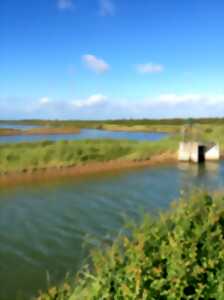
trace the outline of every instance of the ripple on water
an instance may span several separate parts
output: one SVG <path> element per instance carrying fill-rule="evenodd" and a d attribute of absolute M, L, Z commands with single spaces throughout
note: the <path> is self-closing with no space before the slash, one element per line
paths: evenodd
<path fill-rule="evenodd" d="M 224 162 L 220 164 L 206 164 L 206 167 L 196 165 L 180 164 L 176 166 L 167 166 L 108 174 L 86 177 L 82 179 L 72 178 L 57 181 L 57 184 L 51 183 L 23 185 L 9 189 L 0 188 L 0 299 L 9 300 L 16 299 L 16 295 L 20 290 L 24 300 L 29 299 L 31 294 L 35 294 L 38 289 L 46 287 L 47 272 L 54 284 L 63 279 L 67 271 L 75 271 L 79 269 L 87 253 L 88 248 L 97 245 L 99 241 L 109 241 L 118 234 L 123 224 L 123 215 L 136 219 L 142 211 L 154 213 L 167 207 L 172 199 L 177 198 L 181 189 L 188 191 L 195 187 L 205 187 L 209 189 L 221 189 L 224 185 Z M 89 243 L 83 246 L 86 236 L 90 236 Z"/>

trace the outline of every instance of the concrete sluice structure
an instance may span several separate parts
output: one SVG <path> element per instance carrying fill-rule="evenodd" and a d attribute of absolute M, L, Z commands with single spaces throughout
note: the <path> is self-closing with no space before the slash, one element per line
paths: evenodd
<path fill-rule="evenodd" d="M 189 142 L 188 142 L 181 142 L 179 146 L 178 157 L 179 161 L 181 161 L 199 163 L 206 161 L 218 161 L 220 158 L 220 148 L 218 144 L 212 143 Z"/>

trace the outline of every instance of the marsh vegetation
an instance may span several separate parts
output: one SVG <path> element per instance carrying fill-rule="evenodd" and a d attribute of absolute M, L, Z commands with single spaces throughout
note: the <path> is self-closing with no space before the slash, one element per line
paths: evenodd
<path fill-rule="evenodd" d="M 146 160 L 152 158 L 153 156 L 168 152 L 172 153 L 177 148 L 177 140 L 168 138 L 157 142 L 142 142 L 123 140 L 108 140 L 104 139 L 98 140 L 66 141 L 52 142 L 48 141 L 37 143 L 4 144 L 0 146 L 0 169 L 1 173 L 13 172 L 30 171 L 40 169 L 56 167 L 57 168 L 66 167 L 94 162 L 104 162 L 114 160 Z"/>
<path fill-rule="evenodd" d="M 224 287 L 224 202 L 223 196 L 218 194 L 213 196 L 203 192 L 195 192 L 188 198 L 181 198 L 178 202 L 174 202 L 171 210 L 157 218 L 146 215 L 141 224 L 130 223 L 125 235 L 119 236 L 112 245 L 100 250 L 93 251 L 91 257 L 91 267 L 85 267 L 77 276 L 75 282 L 69 281 L 65 283 L 60 287 L 51 287 L 47 294 L 39 295 L 38 300 L 74 300 L 84 299 L 88 300 L 101 299 L 119 299 L 123 300 L 152 299 L 223 299 Z"/>

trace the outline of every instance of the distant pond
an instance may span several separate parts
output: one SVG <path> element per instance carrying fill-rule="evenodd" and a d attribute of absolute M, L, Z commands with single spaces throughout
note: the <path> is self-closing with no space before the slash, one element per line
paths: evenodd
<path fill-rule="evenodd" d="M 54 141 L 65 140 L 71 140 L 94 139 L 124 139 L 142 141 L 155 141 L 160 140 L 168 135 L 167 133 L 155 132 L 124 132 L 112 131 L 93 129 L 83 129 L 77 134 L 66 134 L 50 135 L 46 135 L 12 136 L 0 136 L 0 143 L 7 143 L 30 142 L 36 142 L 46 140 Z M 16 126 L 12 125 L 11 127 L 4 125 L 4 128 L 22 129 L 22 130 L 35 128 L 35 126 L 31 127 L 25 126 Z M 1 124 L 0 128 L 3 128 Z"/>

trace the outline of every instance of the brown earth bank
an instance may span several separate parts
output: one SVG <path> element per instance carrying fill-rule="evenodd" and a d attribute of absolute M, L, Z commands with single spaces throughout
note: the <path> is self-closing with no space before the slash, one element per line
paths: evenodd
<path fill-rule="evenodd" d="M 38 135 L 47 135 L 68 134 L 73 134 L 80 133 L 80 128 L 76 127 L 70 127 L 64 126 L 66 127 L 41 127 L 30 129 L 24 130 L 16 129 L 4 128 L 0 128 L 0 136 L 5 136 Z M 126 126 L 106 125 L 102 125 L 98 127 L 95 129 L 103 130 L 121 132 L 145 132 L 150 133 L 148 132 L 169 133 L 175 133 L 179 132 L 179 128 L 176 126 L 149 126 L 149 127 L 139 125 L 135 126 Z"/>
<path fill-rule="evenodd" d="M 28 130 L 23 131 L 23 135 L 49 135 L 66 134 L 76 134 L 80 133 L 80 129 L 79 128 L 67 127 L 49 128 L 45 127 L 47 128 L 42 127 L 44 128 L 35 128 Z"/>
<path fill-rule="evenodd" d="M 28 170 L 24 172 L 10 172 L 0 176 L 0 186 L 12 185 L 16 185 L 22 183 L 27 183 L 48 181 L 60 178 L 83 176 L 87 175 L 103 173 L 114 171 L 119 171 L 131 169 L 143 168 L 160 165 L 171 164 L 177 163 L 177 157 L 176 153 L 165 153 L 160 155 L 151 157 L 149 160 L 132 161 L 124 160 L 116 160 L 105 162 L 90 162 L 87 164 L 71 166 L 67 167 L 51 168 L 32 170 Z"/>
<path fill-rule="evenodd" d="M 42 128 L 35 128 L 27 130 L 8 129 L 0 129 L 0 136 L 13 136 L 39 135 L 48 135 L 67 134 L 76 134 L 80 133 L 80 129 L 79 128 L 69 127 L 64 127 L 52 128 L 44 127 Z"/>
<path fill-rule="evenodd" d="M 99 126 L 97 129 L 113 131 L 122 132 L 144 132 L 148 133 L 151 132 L 156 133 L 154 132 L 161 133 L 177 133 L 180 131 L 180 127 L 175 125 L 169 125 L 165 126 L 161 125 L 152 126 L 138 125 L 129 126 L 121 125 L 115 125 L 106 124 Z"/>
<path fill-rule="evenodd" d="M 0 128 L 0 136 L 14 136 L 21 135 L 22 130 L 21 132 L 21 130 L 13 129 L 6 129 Z"/>

